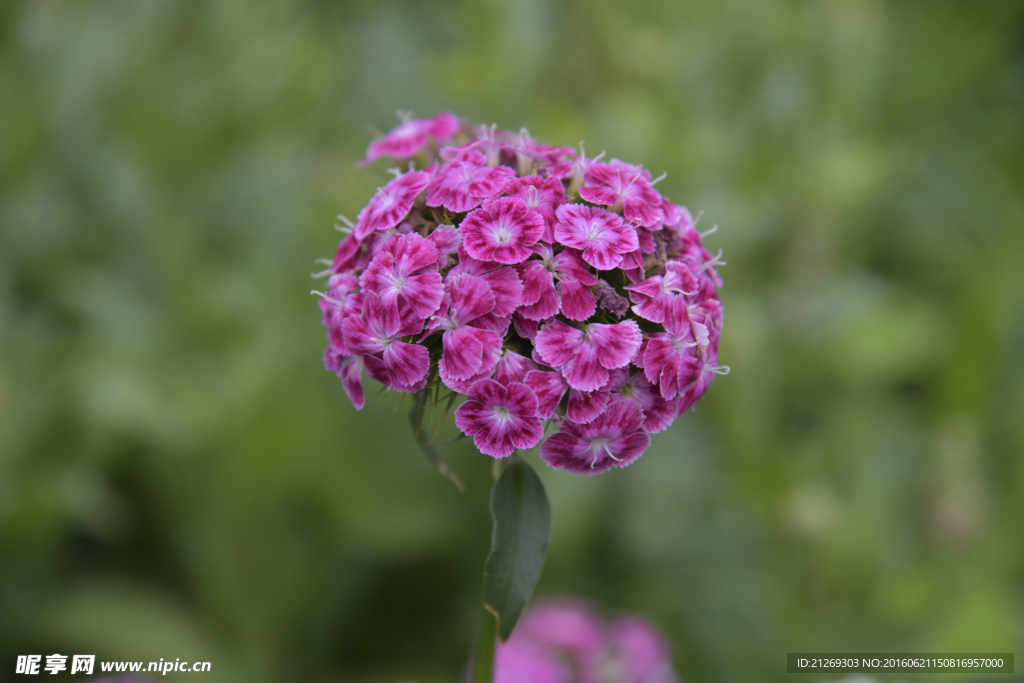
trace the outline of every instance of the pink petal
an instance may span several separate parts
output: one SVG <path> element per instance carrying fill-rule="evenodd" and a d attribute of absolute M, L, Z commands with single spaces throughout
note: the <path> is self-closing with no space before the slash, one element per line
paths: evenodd
<path fill-rule="evenodd" d="M 479 317 L 493 311 L 496 305 L 495 297 L 486 281 L 481 278 L 471 275 L 459 274 L 449 276 L 445 282 L 448 288 L 450 297 L 449 317 L 458 325 L 465 325 Z"/>
<path fill-rule="evenodd" d="M 592 324 L 587 326 L 587 333 L 597 350 L 597 356 L 602 366 L 608 369 L 620 368 L 628 365 L 639 349 L 642 339 L 642 333 L 638 325 L 633 321 L 624 321 L 613 325 L 601 324 Z"/>
<path fill-rule="evenodd" d="M 543 419 L 549 419 L 553 416 L 558 405 L 568 386 L 560 373 L 533 370 L 526 374 L 524 381 L 534 392 L 538 398 L 538 407 L 536 417 Z"/>
<path fill-rule="evenodd" d="M 394 342 L 383 351 L 383 361 L 393 381 L 394 387 L 400 391 L 407 387 L 413 387 L 426 377 L 429 366 L 429 354 L 426 348 L 417 344 L 412 344 L 400 342 Z"/>
<path fill-rule="evenodd" d="M 523 280 L 524 287 L 523 296 L 523 305 L 517 310 L 520 315 L 531 320 L 543 320 L 555 315 L 559 312 L 559 299 L 552 274 L 539 261 L 531 260 L 517 266 Z"/>
<path fill-rule="evenodd" d="M 568 248 L 562 251 L 551 260 L 551 265 L 559 274 L 562 279 L 572 279 L 590 287 L 597 283 L 597 277 L 588 268 L 579 250 Z"/>
<path fill-rule="evenodd" d="M 489 284 L 495 299 L 495 306 L 491 313 L 496 316 L 503 317 L 510 316 L 521 305 L 524 286 L 513 268 L 506 267 L 483 274 L 482 279 Z"/>
<path fill-rule="evenodd" d="M 497 364 L 494 371 L 494 379 L 501 384 L 506 385 L 512 382 L 522 382 L 526 376 L 528 372 L 535 370 L 537 366 L 532 360 L 510 350 L 505 350 L 502 355 Z"/>
<path fill-rule="evenodd" d="M 570 388 L 568 406 L 566 414 L 569 419 L 578 424 L 586 424 L 591 422 L 603 413 L 610 400 L 610 393 L 606 391 L 581 392 Z"/>
<path fill-rule="evenodd" d="M 573 354 L 560 366 L 563 374 L 570 387 L 583 391 L 592 391 L 600 388 L 608 381 L 609 375 L 608 370 L 599 363 L 597 350 L 593 344 L 583 343 L 574 350 Z"/>
<path fill-rule="evenodd" d="M 429 133 L 436 138 L 442 140 L 453 136 L 458 130 L 460 125 L 458 117 L 451 113 L 446 111 L 439 114 L 427 122 L 426 128 Z"/>
<path fill-rule="evenodd" d="M 618 195 L 610 189 L 605 187 L 585 185 L 579 188 L 579 194 L 581 198 L 591 203 L 609 206 L 615 205 L 619 199 Z"/>
<path fill-rule="evenodd" d="M 578 321 L 586 320 L 596 312 L 596 300 L 590 289 L 574 281 L 567 280 L 562 282 L 560 286 L 561 300 L 561 311 L 568 319 Z"/>
<path fill-rule="evenodd" d="M 449 266 L 452 260 L 451 256 L 457 252 L 461 242 L 461 236 L 456 227 L 445 225 L 438 225 L 431 233 L 427 235 L 427 239 L 434 243 L 438 251 L 437 268 L 443 269 Z"/>
<path fill-rule="evenodd" d="M 341 378 L 343 386 L 350 400 L 353 404 L 356 410 L 361 410 L 365 405 L 362 386 L 361 375 L 364 365 L 362 359 L 356 355 L 347 356 L 343 361 Z"/>
<path fill-rule="evenodd" d="M 497 332 L 469 327 L 462 327 L 445 332 L 442 338 L 443 353 L 438 365 L 444 365 L 444 371 L 450 376 L 456 379 L 467 379 L 479 373 L 487 371 L 494 367 L 500 354 L 501 344 L 501 337 Z"/>
<path fill-rule="evenodd" d="M 582 331 L 556 320 L 555 322 L 540 331 L 535 342 L 535 347 L 541 359 L 544 363 L 553 367 L 559 367 L 571 358 L 574 352 L 584 342 L 584 335 Z"/>
<path fill-rule="evenodd" d="M 427 186 L 430 180 L 427 171 L 411 171 L 392 180 L 378 191 L 370 202 L 359 214 L 354 233 L 361 240 L 375 231 L 385 230 L 398 225 L 414 205 L 415 199 Z"/>

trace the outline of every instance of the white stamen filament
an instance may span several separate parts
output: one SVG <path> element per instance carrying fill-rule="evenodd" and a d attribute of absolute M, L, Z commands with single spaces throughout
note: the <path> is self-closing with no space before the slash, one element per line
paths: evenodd
<path fill-rule="evenodd" d="M 723 252 L 720 248 L 718 253 L 710 260 L 704 263 L 701 267 L 701 271 L 705 270 L 714 266 L 723 266 L 728 263 L 722 260 L 721 259 Z"/>
<path fill-rule="evenodd" d="M 316 290 L 311 290 L 310 294 L 316 295 L 331 304 L 338 307 L 342 307 L 344 304 L 340 301 L 331 297 L 324 293 Z"/>
<path fill-rule="evenodd" d="M 593 468 L 602 452 L 603 451 L 606 456 L 617 462 L 621 462 L 621 460 L 613 455 L 610 450 L 607 438 L 600 437 L 593 439 L 590 443 L 590 447 L 594 454 L 590 467 Z"/>

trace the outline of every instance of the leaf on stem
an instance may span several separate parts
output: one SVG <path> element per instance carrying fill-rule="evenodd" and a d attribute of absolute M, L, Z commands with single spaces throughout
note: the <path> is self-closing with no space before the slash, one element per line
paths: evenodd
<path fill-rule="evenodd" d="M 498 622 L 498 636 L 504 643 L 511 634 L 540 577 L 550 536 L 550 506 L 542 482 L 532 468 L 523 460 L 515 457 L 504 469 L 492 491 L 490 506 L 494 522 L 491 552 L 486 562 L 483 584 L 484 606 L 494 614 Z"/>

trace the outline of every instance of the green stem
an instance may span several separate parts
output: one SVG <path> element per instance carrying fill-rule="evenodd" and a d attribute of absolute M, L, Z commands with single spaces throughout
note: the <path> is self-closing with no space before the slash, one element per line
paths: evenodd
<path fill-rule="evenodd" d="M 480 632 L 480 636 L 474 661 L 472 683 L 492 683 L 496 638 L 496 619 L 492 613 L 484 609 Z"/>

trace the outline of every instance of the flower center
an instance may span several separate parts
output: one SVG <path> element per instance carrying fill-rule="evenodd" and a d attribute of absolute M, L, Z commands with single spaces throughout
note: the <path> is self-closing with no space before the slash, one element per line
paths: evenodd
<path fill-rule="evenodd" d="M 610 440 L 605 437 L 598 437 L 590 440 L 590 445 L 593 457 L 590 467 L 593 468 L 596 464 L 599 458 L 606 456 L 617 462 L 619 461 L 611 451 L 609 444 Z"/>
<path fill-rule="evenodd" d="M 512 229 L 503 219 L 494 224 L 494 229 L 493 234 L 497 242 L 502 243 L 508 243 L 512 237 Z"/>
<path fill-rule="evenodd" d="M 393 289 L 397 291 L 401 291 L 404 287 L 406 283 L 406 279 L 405 278 L 394 273 L 388 273 L 385 277 Z"/>
<path fill-rule="evenodd" d="M 602 231 L 600 224 L 595 220 L 588 222 L 584 230 L 584 234 L 587 239 L 592 241 L 597 240 L 600 238 Z"/>
<path fill-rule="evenodd" d="M 535 186 L 530 185 L 527 190 L 527 205 L 532 208 L 536 208 L 540 206 L 540 196 L 538 191 Z"/>
<path fill-rule="evenodd" d="M 493 410 L 492 417 L 499 425 L 503 425 L 511 420 L 511 415 L 509 409 L 505 406 L 495 406 Z"/>

